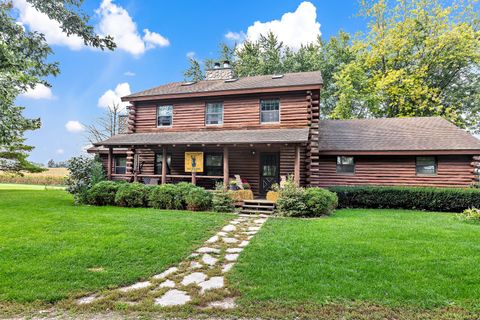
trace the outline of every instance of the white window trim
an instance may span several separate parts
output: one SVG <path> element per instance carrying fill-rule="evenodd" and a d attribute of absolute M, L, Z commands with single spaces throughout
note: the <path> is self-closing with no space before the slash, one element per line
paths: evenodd
<path fill-rule="evenodd" d="M 259 119 L 260 125 L 277 125 L 281 123 L 281 102 L 280 98 L 269 98 L 271 99 L 265 98 L 267 99 L 260 99 L 259 102 Z M 268 100 L 278 100 L 278 106 L 279 104 L 278 113 L 278 121 L 266 122 L 262 122 L 262 101 L 266 101 Z"/>
<path fill-rule="evenodd" d="M 156 120 L 155 118 L 157 128 L 169 128 L 173 127 L 174 117 L 174 106 L 172 105 L 157 105 L 156 110 Z M 165 125 L 160 125 L 158 124 L 159 110 L 160 107 L 172 107 L 171 124 L 167 126 Z"/>
<path fill-rule="evenodd" d="M 205 105 L 205 126 L 223 126 L 224 124 L 224 103 L 222 102 L 206 102 Z M 222 118 L 222 122 L 217 124 L 211 124 L 207 123 L 207 110 L 208 104 L 221 104 L 222 106 L 222 114 L 221 112 Z"/>

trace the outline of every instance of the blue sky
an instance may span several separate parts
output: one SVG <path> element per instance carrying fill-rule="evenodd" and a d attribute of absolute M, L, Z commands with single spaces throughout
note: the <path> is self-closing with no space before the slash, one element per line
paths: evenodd
<path fill-rule="evenodd" d="M 83 9 L 93 17 L 91 22 L 100 33 L 112 33 L 122 38 L 115 52 L 103 52 L 83 47 L 77 39 L 68 38 L 57 29 L 55 24 L 26 4 L 24 0 L 13 0 L 19 11 L 19 21 L 27 28 L 45 32 L 54 52 L 50 60 L 60 62 L 61 74 L 49 80 L 52 85 L 51 90 L 40 88 L 18 99 L 18 103 L 26 107 L 25 115 L 29 117 L 39 117 L 43 120 L 41 129 L 27 133 L 27 143 L 36 147 L 29 159 L 33 161 L 45 163 L 52 158 L 56 161 L 66 160 L 73 156 L 81 154 L 88 143 L 81 125 L 90 123 L 106 110 L 100 106 L 129 90 L 133 92 L 169 82 L 183 80 L 182 73 L 188 65 L 187 55 L 193 55 L 199 59 L 214 57 L 220 41 L 230 42 L 248 36 L 253 38 L 266 29 L 272 29 L 282 39 L 294 46 L 313 38 L 319 31 L 325 39 L 342 29 L 352 33 L 365 28 L 365 22 L 355 16 L 358 9 L 356 1 L 323 0 L 306 2 L 298 1 L 186 1 L 86 0 Z"/>

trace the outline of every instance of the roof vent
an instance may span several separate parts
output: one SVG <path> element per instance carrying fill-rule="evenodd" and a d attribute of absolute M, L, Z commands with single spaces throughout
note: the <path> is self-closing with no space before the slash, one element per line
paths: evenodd
<path fill-rule="evenodd" d="M 239 80 L 239 78 L 233 78 L 231 79 L 226 79 L 225 81 L 226 83 L 235 82 Z"/>
<path fill-rule="evenodd" d="M 183 86 L 187 86 L 192 85 L 196 83 L 196 81 L 188 81 L 181 84 Z"/>
<path fill-rule="evenodd" d="M 214 65 L 214 69 L 219 69 L 220 67 L 220 63 L 219 62 L 215 62 Z"/>
<path fill-rule="evenodd" d="M 273 76 L 272 74 L 272 79 L 280 79 L 284 77 L 284 75 L 282 74 L 274 74 Z"/>
<path fill-rule="evenodd" d="M 225 60 L 224 62 L 223 60 L 223 68 L 230 68 L 231 66 L 230 65 L 230 61 L 229 60 Z"/>

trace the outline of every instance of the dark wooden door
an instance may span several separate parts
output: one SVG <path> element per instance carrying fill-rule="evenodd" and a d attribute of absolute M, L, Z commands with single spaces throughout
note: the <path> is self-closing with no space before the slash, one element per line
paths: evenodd
<path fill-rule="evenodd" d="M 280 167 L 279 162 L 279 153 L 260 153 L 260 194 L 265 195 L 270 189 L 272 185 L 279 182 L 279 171 Z"/>

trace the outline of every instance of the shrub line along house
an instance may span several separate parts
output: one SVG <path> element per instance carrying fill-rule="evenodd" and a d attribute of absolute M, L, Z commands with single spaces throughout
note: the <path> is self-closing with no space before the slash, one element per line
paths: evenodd
<path fill-rule="evenodd" d="M 480 141 L 444 119 L 435 117 L 352 120 L 320 120 L 320 92 L 323 82 L 320 72 L 307 72 L 237 78 L 227 61 L 221 66 L 217 63 L 213 69 L 207 70 L 205 80 L 194 82 L 175 82 L 126 96 L 121 99 L 130 103 L 129 112 L 125 132 L 95 144 L 88 152 L 100 154 L 109 179 L 161 183 L 191 181 L 211 189 L 218 180 L 226 184 L 236 175 L 248 182 L 256 195 L 263 195 L 284 176 L 293 175 L 295 182 L 303 186 L 358 185 L 397 185 L 466 187 L 477 181 L 474 157 L 480 154 Z M 204 162 L 203 170 L 192 173 L 185 169 L 185 160 L 189 152 L 198 152 Z"/>

